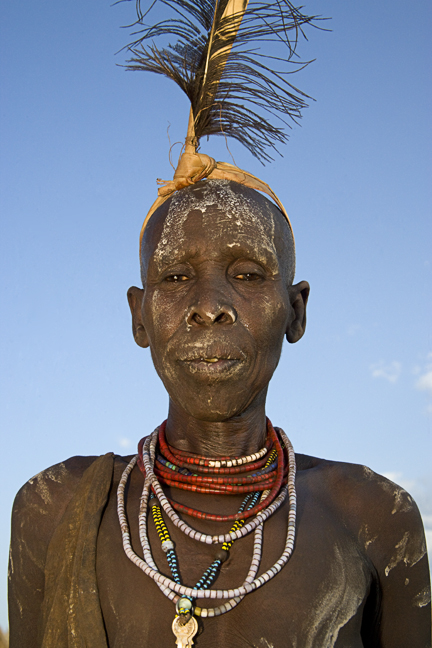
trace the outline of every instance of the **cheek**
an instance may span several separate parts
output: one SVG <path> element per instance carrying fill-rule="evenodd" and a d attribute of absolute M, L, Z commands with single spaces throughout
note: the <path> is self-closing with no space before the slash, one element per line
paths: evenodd
<path fill-rule="evenodd" d="M 250 314 L 250 319 L 244 321 L 245 328 L 247 328 L 254 339 L 254 344 L 256 355 L 253 365 L 253 372 L 254 378 L 261 385 L 262 381 L 267 382 L 269 381 L 279 362 L 280 357 L 285 334 L 287 326 L 288 314 L 286 304 L 281 300 L 277 303 L 269 296 L 261 301 Z"/>
<path fill-rule="evenodd" d="M 287 326 L 288 316 L 286 305 L 283 300 L 275 300 L 271 295 L 263 296 L 259 304 L 254 304 L 254 308 L 248 308 L 248 314 L 244 316 L 243 320 L 246 328 L 256 337 L 267 347 L 274 344 L 274 341 L 284 335 Z"/>
<path fill-rule="evenodd" d="M 167 319 L 167 312 L 165 307 L 164 309 L 164 300 L 160 299 L 157 293 L 153 293 L 151 301 L 151 304 L 148 309 L 153 323 L 154 331 L 160 332 L 162 320 L 163 321 Z"/>
<path fill-rule="evenodd" d="M 172 293 L 166 294 L 155 290 L 152 294 L 146 295 L 144 306 L 144 312 L 143 317 L 145 326 L 150 339 L 150 343 L 157 346 L 161 344 L 165 345 L 182 323 L 185 317 L 185 308 L 180 297 L 175 297 Z"/>

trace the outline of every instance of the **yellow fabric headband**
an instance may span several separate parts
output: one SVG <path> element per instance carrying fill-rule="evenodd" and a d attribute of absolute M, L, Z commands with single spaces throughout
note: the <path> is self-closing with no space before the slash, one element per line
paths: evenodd
<path fill-rule="evenodd" d="M 197 140 L 195 136 L 193 115 L 191 108 L 185 146 L 185 150 L 181 156 L 172 181 L 165 182 L 158 180 L 161 185 L 158 191 L 158 197 L 151 207 L 142 225 L 140 237 L 140 247 L 145 228 L 152 214 L 175 192 L 206 178 L 211 179 L 218 179 L 231 180 L 248 187 L 262 192 L 270 196 L 285 217 L 287 221 L 294 239 L 291 223 L 287 213 L 282 203 L 270 187 L 264 182 L 248 172 L 228 163 L 216 161 L 206 154 L 196 153 Z"/>

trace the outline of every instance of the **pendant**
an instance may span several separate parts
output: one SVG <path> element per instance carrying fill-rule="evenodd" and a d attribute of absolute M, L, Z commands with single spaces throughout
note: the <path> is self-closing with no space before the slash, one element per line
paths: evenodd
<path fill-rule="evenodd" d="M 176 638 L 176 646 L 179 648 L 191 648 L 193 645 L 193 639 L 196 634 L 198 630 L 198 624 L 196 619 L 193 615 L 183 626 L 180 622 L 180 617 L 178 616 L 174 618 L 172 625 L 172 630 Z"/>

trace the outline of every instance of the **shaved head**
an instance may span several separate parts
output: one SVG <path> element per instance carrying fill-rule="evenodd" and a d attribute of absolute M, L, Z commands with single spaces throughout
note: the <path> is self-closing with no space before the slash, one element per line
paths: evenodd
<path fill-rule="evenodd" d="M 250 231 L 250 242 L 252 246 L 259 246 L 277 255 L 288 284 L 293 284 L 295 269 L 295 252 L 294 241 L 290 226 L 278 207 L 260 193 L 241 184 L 227 180 L 209 180 L 199 182 L 176 193 L 154 212 L 145 230 L 140 253 L 142 279 L 144 284 L 149 256 L 153 255 L 162 262 L 176 250 L 187 244 L 187 229 L 185 225 L 189 214 L 196 211 L 201 212 L 203 225 L 211 236 L 215 237 L 214 216 L 215 210 L 224 216 L 218 220 L 217 228 L 218 232 L 232 233 L 232 247 L 239 244 L 238 237 L 245 239 Z"/>

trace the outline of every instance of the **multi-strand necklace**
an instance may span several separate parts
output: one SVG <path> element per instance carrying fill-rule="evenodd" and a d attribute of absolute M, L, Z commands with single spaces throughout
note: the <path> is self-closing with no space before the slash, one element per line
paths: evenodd
<path fill-rule="evenodd" d="M 118 515 L 122 533 L 124 550 L 129 559 L 154 580 L 163 593 L 176 604 L 176 614 L 172 626 L 178 646 L 187 648 L 193 645 L 193 639 L 198 629 L 196 617 L 218 616 L 231 610 L 249 593 L 262 586 L 277 574 L 290 558 L 294 547 L 296 510 L 295 474 L 296 470 L 294 451 L 290 442 L 282 430 L 275 430 L 268 419 L 266 445 L 258 452 L 245 457 L 229 457 L 207 458 L 170 447 L 165 438 L 165 422 L 148 437 L 140 441 L 137 455 L 133 458 L 124 471 L 118 487 Z M 183 585 L 180 578 L 177 554 L 162 513 L 162 509 L 173 525 L 192 539 L 203 543 L 221 545 L 213 561 L 193 588 Z M 229 556 L 229 551 L 234 542 L 254 531 L 254 545 L 250 568 L 244 583 L 238 588 L 225 590 L 211 589 L 221 567 Z M 165 495 L 162 486 L 170 486 L 185 490 L 209 494 L 246 494 L 236 514 L 220 515 L 203 512 L 172 501 Z M 285 500 L 287 493 L 289 500 L 288 525 L 285 547 L 278 561 L 268 570 L 257 577 L 262 552 L 263 524 Z M 132 549 L 125 509 L 124 490 L 130 474 L 136 463 L 145 476 L 139 512 L 139 533 L 144 559 L 140 558 Z M 154 562 L 147 533 L 147 519 L 149 508 L 173 578 L 163 576 Z M 195 530 L 180 518 L 176 511 L 192 517 L 218 522 L 233 522 L 230 532 L 224 534 L 208 535 Z M 222 601 L 222 605 L 207 608 L 196 605 L 197 600 L 210 598 Z"/>

